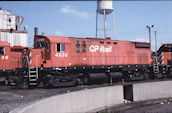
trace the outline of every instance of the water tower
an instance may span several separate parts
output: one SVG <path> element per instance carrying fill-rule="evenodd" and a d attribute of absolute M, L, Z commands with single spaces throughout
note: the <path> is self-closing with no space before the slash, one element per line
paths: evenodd
<path fill-rule="evenodd" d="M 97 0 L 97 4 L 96 17 L 96 37 L 97 39 L 98 25 L 98 14 L 105 16 L 104 17 L 104 37 L 107 38 L 107 26 L 106 19 L 106 15 L 111 14 L 112 14 L 112 21 L 113 25 L 114 39 L 115 37 L 115 29 L 114 20 L 114 16 L 112 4 L 112 0 Z"/>

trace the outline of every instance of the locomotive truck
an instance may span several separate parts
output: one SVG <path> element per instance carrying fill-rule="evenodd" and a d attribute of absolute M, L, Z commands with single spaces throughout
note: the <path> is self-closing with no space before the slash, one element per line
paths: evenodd
<path fill-rule="evenodd" d="M 170 56 L 172 52 L 172 44 L 168 44 L 161 46 L 159 50 L 153 58 L 157 62 L 151 63 L 152 60 L 151 57 L 150 43 L 113 40 L 109 38 L 104 39 L 100 38 L 83 38 L 69 37 L 55 36 L 37 35 L 37 29 L 35 29 L 34 47 L 11 47 L 9 43 L 5 42 L 0 42 L 0 65 L 0 73 L 1 77 L 5 77 L 5 80 L 12 84 L 18 85 L 26 87 L 36 87 L 42 84 L 45 87 L 50 87 L 56 84 L 56 85 L 71 82 L 75 85 L 82 84 L 106 83 L 110 83 L 119 81 L 123 79 L 126 81 L 137 80 L 142 80 L 150 78 L 153 79 L 156 77 L 168 75 L 168 76 L 172 75 L 172 68 L 171 63 L 172 57 Z M 164 54 L 164 65 L 158 63 L 161 56 L 160 54 Z"/>

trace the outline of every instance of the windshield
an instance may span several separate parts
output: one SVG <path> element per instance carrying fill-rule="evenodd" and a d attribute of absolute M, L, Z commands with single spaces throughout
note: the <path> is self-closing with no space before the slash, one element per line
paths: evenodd
<path fill-rule="evenodd" d="M 40 43 L 35 43 L 34 46 L 35 49 L 39 48 L 43 48 L 44 46 L 44 42 Z"/>

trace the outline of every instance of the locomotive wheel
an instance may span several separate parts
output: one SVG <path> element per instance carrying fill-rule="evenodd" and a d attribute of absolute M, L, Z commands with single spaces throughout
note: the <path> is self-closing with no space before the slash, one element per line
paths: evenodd
<path fill-rule="evenodd" d="M 155 78 L 155 77 L 154 73 L 149 72 L 148 75 L 149 79 L 150 79 L 154 80 Z"/>
<path fill-rule="evenodd" d="M 51 88 L 52 86 L 53 85 L 49 82 L 50 81 L 46 79 L 46 80 L 43 81 L 43 87 L 46 88 Z"/>
<path fill-rule="evenodd" d="M 149 74 L 144 73 L 143 76 L 143 80 L 147 80 L 149 78 L 148 75 Z"/>
<path fill-rule="evenodd" d="M 131 75 L 127 75 L 129 76 L 124 80 L 127 82 L 131 82 L 132 80 L 131 79 L 133 75 L 129 74 Z"/>
<path fill-rule="evenodd" d="M 26 89 L 30 88 L 28 83 L 28 79 L 27 78 L 23 78 L 20 82 L 16 82 L 16 87 L 19 88 Z"/>
<path fill-rule="evenodd" d="M 84 77 L 84 81 L 83 79 L 84 85 L 88 85 L 88 77 Z"/>
<path fill-rule="evenodd" d="M 158 79 L 162 79 L 163 78 L 163 74 L 159 72 L 159 73 L 156 74 L 156 76 Z"/>
<path fill-rule="evenodd" d="M 172 78 L 172 68 L 170 68 L 167 75 L 169 78 Z"/>
<path fill-rule="evenodd" d="M 43 87 L 46 88 L 51 88 L 53 85 L 51 81 L 51 76 L 52 78 L 51 74 L 47 74 L 43 81 Z"/>
<path fill-rule="evenodd" d="M 78 78 L 79 77 L 75 76 L 73 78 L 73 85 L 76 86 L 78 85 Z"/>
<path fill-rule="evenodd" d="M 27 78 L 24 78 L 22 82 L 23 89 L 24 88 L 29 88 L 29 86 Z"/>

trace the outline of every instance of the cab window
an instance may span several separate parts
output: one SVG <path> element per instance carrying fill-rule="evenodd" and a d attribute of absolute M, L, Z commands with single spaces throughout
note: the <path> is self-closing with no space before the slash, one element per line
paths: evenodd
<path fill-rule="evenodd" d="M 80 52 L 80 41 L 78 39 L 76 42 L 76 52 Z"/>
<path fill-rule="evenodd" d="M 39 48 L 43 48 L 44 47 L 44 43 L 43 42 L 41 43 L 35 43 L 34 46 L 35 49 Z"/>
<path fill-rule="evenodd" d="M 86 52 L 86 41 L 82 41 L 82 52 Z"/>
<path fill-rule="evenodd" d="M 47 40 L 45 44 L 45 49 L 48 50 L 49 50 L 50 46 L 49 42 Z"/>
<path fill-rule="evenodd" d="M 60 52 L 65 51 L 65 44 L 63 43 L 57 43 L 56 46 L 56 52 Z"/>
<path fill-rule="evenodd" d="M 5 48 L 4 47 L 0 47 L 0 55 L 6 54 L 5 53 Z"/>

